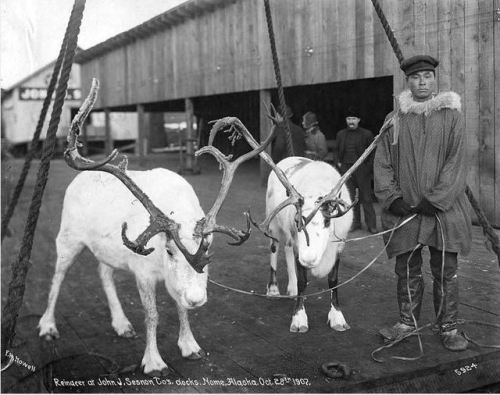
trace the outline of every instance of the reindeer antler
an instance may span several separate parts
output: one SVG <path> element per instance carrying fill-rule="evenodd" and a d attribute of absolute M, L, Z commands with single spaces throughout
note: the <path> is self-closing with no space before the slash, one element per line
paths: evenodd
<path fill-rule="evenodd" d="M 338 197 L 342 187 L 357 169 L 372 152 L 385 132 L 390 128 L 393 122 L 393 117 L 386 120 L 380 130 L 379 133 L 358 159 L 339 180 L 329 193 L 320 199 L 319 199 L 314 208 L 304 221 L 304 226 L 308 224 L 323 205 L 332 203 L 338 207 L 338 215 L 335 217 L 339 217 L 343 215 L 348 211 L 357 203 L 358 197 L 358 190 L 356 193 L 356 197 L 354 203 L 348 206 L 343 200 Z M 343 206 L 343 210 L 339 208 Z"/>
<path fill-rule="evenodd" d="M 152 237 L 161 232 L 165 232 L 168 237 L 172 239 L 194 269 L 199 272 L 203 272 L 203 267 L 209 263 L 209 258 L 206 253 L 209 246 L 202 240 L 198 249 L 194 255 L 190 254 L 182 243 L 178 233 L 180 225 L 165 215 L 126 173 L 127 161 L 126 155 L 117 167 L 109 163 L 119 154 L 116 149 L 102 161 L 95 162 L 80 155 L 77 148 L 82 144 L 78 140 L 82 124 L 94 105 L 99 87 L 98 79 L 93 78 L 89 94 L 72 122 L 67 140 L 69 145 L 64 154 L 66 162 L 70 167 L 80 171 L 89 170 L 103 171 L 113 175 L 119 179 L 143 205 L 150 215 L 150 224 L 133 242 L 126 237 L 127 223 L 122 223 L 122 238 L 125 246 L 136 253 L 143 255 L 149 255 L 155 248 L 144 248 Z"/>

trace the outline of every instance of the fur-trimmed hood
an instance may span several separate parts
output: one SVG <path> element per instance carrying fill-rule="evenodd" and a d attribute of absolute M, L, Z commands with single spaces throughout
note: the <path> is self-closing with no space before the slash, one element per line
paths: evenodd
<path fill-rule="evenodd" d="M 453 109 L 461 111 L 461 99 L 459 95 L 452 91 L 443 92 L 439 93 L 427 101 L 419 102 L 413 100 L 410 90 L 404 90 L 398 97 L 398 99 L 400 110 L 403 114 L 411 113 L 428 115 L 433 112 L 445 108 Z"/>

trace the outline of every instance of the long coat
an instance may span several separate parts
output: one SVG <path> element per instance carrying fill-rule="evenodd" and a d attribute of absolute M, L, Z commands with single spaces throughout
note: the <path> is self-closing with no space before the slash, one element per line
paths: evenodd
<path fill-rule="evenodd" d="M 400 197 L 414 207 L 425 197 L 438 209 L 438 216 L 441 226 L 435 217 L 419 215 L 401 228 L 395 231 L 387 249 L 389 258 L 410 251 L 419 243 L 442 250 L 466 254 L 470 251 L 471 233 L 470 205 L 465 194 L 467 167 L 465 144 L 464 118 L 461 112 L 460 96 L 453 92 L 443 92 L 425 102 L 417 102 L 413 100 L 409 91 L 405 91 L 398 98 L 400 108 L 397 115 L 395 125 L 382 138 L 377 148 L 374 161 L 375 194 L 383 206 L 382 225 L 385 230 L 394 227 L 400 219 L 387 210 L 394 200 Z"/>

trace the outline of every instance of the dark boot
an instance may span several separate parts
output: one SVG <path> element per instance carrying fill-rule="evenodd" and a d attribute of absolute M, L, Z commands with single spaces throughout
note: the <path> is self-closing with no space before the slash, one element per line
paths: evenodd
<path fill-rule="evenodd" d="M 457 270 L 457 253 L 445 253 L 445 263 L 443 272 L 441 262 L 443 253 L 430 247 L 431 257 L 431 268 L 433 276 L 433 299 L 437 322 L 442 343 L 445 348 L 452 351 L 462 351 L 467 349 L 468 342 L 462 335 L 458 333 L 457 326 L 458 315 L 459 293 Z M 440 281 L 443 277 L 443 282 Z"/>
<path fill-rule="evenodd" d="M 421 249 L 417 249 L 414 253 L 409 263 L 409 281 L 407 281 L 407 274 L 406 269 L 410 253 L 403 254 L 396 257 L 396 266 L 395 270 L 398 277 L 397 290 L 397 296 L 400 315 L 400 321 L 391 327 L 381 329 L 379 332 L 386 340 L 394 340 L 403 336 L 415 330 L 415 322 L 419 319 L 423 298 L 424 284 L 421 272 L 422 259 L 421 256 Z M 411 295 L 411 304 L 408 292 L 408 287 Z"/>

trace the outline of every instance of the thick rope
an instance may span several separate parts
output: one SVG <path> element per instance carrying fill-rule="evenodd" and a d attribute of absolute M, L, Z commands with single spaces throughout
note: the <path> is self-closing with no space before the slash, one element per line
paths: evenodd
<path fill-rule="evenodd" d="M 1 227 L 1 240 L 3 240 L 8 228 L 9 223 L 12 217 L 22 191 L 33 159 L 38 145 L 39 139 L 52 98 L 58 78 L 61 66 L 64 56 L 68 38 L 68 34 L 69 20 L 66 31 L 60 50 L 58 57 L 54 66 L 53 72 L 47 89 L 47 95 L 44 100 L 35 131 L 33 135 L 29 151 L 26 156 L 25 161 L 16 186 L 12 195 L 10 198 L 8 207 L 2 220 Z"/>
<path fill-rule="evenodd" d="M 9 286 L 7 301 L 3 310 L 1 335 L 2 341 L 2 356 L 5 355 L 5 350 L 11 347 L 15 332 L 17 317 L 23 301 L 26 277 L 29 268 L 32 246 L 42 200 L 49 173 L 51 159 L 55 150 L 56 135 L 70 75 L 85 4 L 85 0 L 75 0 L 67 30 L 68 39 L 63 62 L 60 81 L 57 88 L 54 104 L 43 149 L 41 161 L 25 228 L 24 236 L 18 258 L 12 267 L 12 276 Z"/>
<path fill-rule="evenodd" d="M 400 64 L 403 62 L 404 58 L 402 51 L 397 40 L 379 3 L 378 0 L 371 0 L 373 5 L 382 25 L 390 43 L 395 54 Z"/>
<path fill-rule="evenodd" d="M 278 91 L 281 113 L 281 114 L 285 120 L 287 118 L 286 105 L 280 70 L 278 57 L 276 47 L 272 18 L 270 7 L 269 0 L 264 0 L 266 19 L 268 31 L 270 42 L 274 68 Z M 290 157 L 295 155 L 289 123 L 285 121 L 287 152 Z"/>
<path fill-rule="evenodd" d="M 483 232 L 488 239 L 497 258 L 500 267 L 500 242 L 498 237 L 491 226 L 483 211 L 474 197 L 470 188 L 466 185 L 466 194 L 474 210 L 479 222 L 483 229 Z M 383 27 L 387 37 L 400 64 L 401 64 L 404 59 L 403 53 L 382 9 L 378 1 L 379 0 L 371 0 Z"/>

